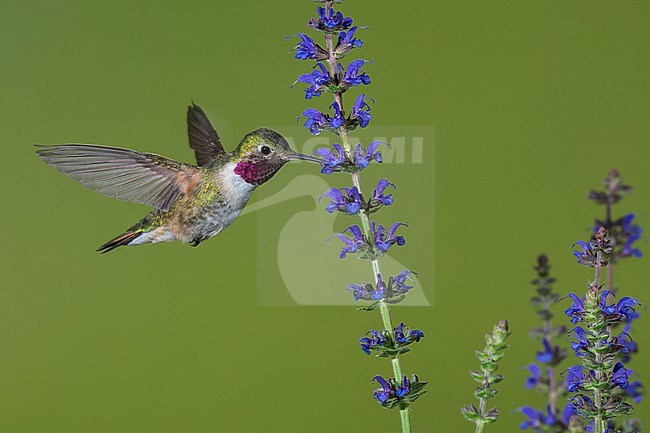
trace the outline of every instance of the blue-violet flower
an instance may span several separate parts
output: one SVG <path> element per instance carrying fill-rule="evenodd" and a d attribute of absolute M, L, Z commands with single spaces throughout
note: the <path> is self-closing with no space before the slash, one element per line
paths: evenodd
<path fill-rule="evenodd" d="M 342 13 L 331 8 L 327 10 L 323 7 L 317 7 L 318 18 L 311 18 L 308 24 L 309 27 L 316 30 L 327 33 L 333 33 L 350 28 L 353 23 L 353 19 L 348 17 L 344 17 Z"/>

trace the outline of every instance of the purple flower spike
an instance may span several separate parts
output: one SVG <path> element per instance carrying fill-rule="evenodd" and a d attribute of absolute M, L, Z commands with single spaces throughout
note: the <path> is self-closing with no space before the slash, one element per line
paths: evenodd
<path fill-rule="evenodd" d="M 371 84 L 371 79 L 365 70 L 369 62 L 365 60 L 341 60 L 351 51 L 363 46 L 363 41 L 357 37 L 359 27 L 353 25 L 353 20 L 331 7 L 344 0 L 313 0 L 318 4 L 316 17 L 309 20 L 308 27 L 324 34 L 325 43 L 304 33 L 295 34 L 297 42 L 292 51 L 295 59 L 316 61 L 313 70 L 298 76 L 292 87 L 301 82 L 305 90 L 304 98 L 309 100 L 323 96 L 330 100 L 321 109 L 307 108 L 298 119 L 314 136 L 326 131 L 339 136 L 343 144 L 334 144 L 329 148 L 319 148 L 314 153 L 317 158 L 294 155 L 298 159 L 312 159 L 321 164 L 321 173 L 345 172 L 351 174 L 353 182 L 351 187 L 329 188 L 320 198 L 327 198 L 326 209 L 328 213 L 338 212 L 359 217 L 360 221 L 331 236 L 328 241 L 338 238 L 340 260 L 351 254 L 361 259 L 372 261 L 373 281 L 348 286 L 355 300 L 369 301 L 369 305 L 360 307 L 359 310 L 380 310 L 384 323 L 381 330 L 369 330 L 359 341 L 360 348 L 365 354 L 387 359 L 393 363 L 393 374 L 385 378 L 378 374 L 373 379 L 379 386 L 373 392 L 374 399 L 386 409 L 400 408 L 404 428 L 408 423 L 404 416 L 407 410 L 426 390 L 427 382 L 421 382 L 416 375 L 405 376 L 396 358 L 413 349 L 408 346 L 423 339 L 425 334 L 422 330 L 410 328 L 402 322 L 395 327 L 388 316 L 388 305 L 400 303 L 414 286 L 412 277 L 417 273 L 406 270 L 385 280 L 380 272 L 377 260 L 384 256 L 394 245 L 403 246 L 407 242 L 398 228 L 407 224 L 400 222 L 384 227 L 371 219 L 371 214 L 384 206 L 392 205 L 394 184 L 382 177 L 374 188 L 370 185 L 362 191 L 359 173 L 374 161 L 379 163 L 383 162 L 379 141 L 372 142 L 366 148 L 349 138 L 349 133 L 357 128 L 366 128 L 372 120 L 371 104 L 376 102 L 362 93 L 354 100 L 344 100 L 344 94 L 353 87 Z M 495 329 L 507 334 L 507 323 L 503 320 Z M 485 413 L 486 420 L 496 419 L 496 408 Z M 495 383 L 502 377 L 498 375 L 491 379 L 489 383 Z"/>

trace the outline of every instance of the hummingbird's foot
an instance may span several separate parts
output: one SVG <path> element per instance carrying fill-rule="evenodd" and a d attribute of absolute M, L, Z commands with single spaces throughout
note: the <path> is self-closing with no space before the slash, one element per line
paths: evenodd
<path fill-rule="evenodd" d="M 189 244 L 194 247 L 198 246 L 200 244 L 201 240 L 202 239 L 196 238 L 189 243 Z"/>

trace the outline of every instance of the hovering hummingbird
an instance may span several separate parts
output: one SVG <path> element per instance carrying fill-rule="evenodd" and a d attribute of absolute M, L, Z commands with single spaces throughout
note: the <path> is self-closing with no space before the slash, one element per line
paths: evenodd
<path fill-rule="evenodd" d="M 43 146 L 37 152 L 43 161 L 90 189 L 110 197 L 152 206 L 156 208 L 140 221 L 115 238 L 100 246 L 97 251 L 104 253 L 119 247 L 180 240 L 196 246 L 204 240 L 216 235 L 235 221 L 245 206 L 255 188 L 271 179 L 285 163 L 294 159 L 321 163 L 320 159 L 293 151 L 285 139 L 278 132 L 263 128 L 248 133 L 234 151 L 226 152 L 217 133 L 201 108 L 194 104 L 188 107 L 187 118 L 189 141 L 197 160 L 197 166 L 176 161 L 159 155 L 106 146 L 79 144 Z"/>

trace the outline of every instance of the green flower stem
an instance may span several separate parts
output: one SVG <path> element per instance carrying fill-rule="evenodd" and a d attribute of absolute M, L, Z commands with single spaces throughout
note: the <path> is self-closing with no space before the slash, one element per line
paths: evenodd
<path fill-rule="evenodd" d="M 410 410 L 407 406 L 407 408 L 403 409 L 400 410 L 400 416 L 402 425 L 402 429 L 403 433 L 410 433 L 412 432 L 410 416 Z"/>
<path fill-rule="evenodd" d="M 597 414 L 594 419 L 594 433 L 604 433 L 606 429 L 605 422 L 602 417 L 602 397 L 600 388 L 596 387 L 594 390 L 594 400 L 597 410 Z M 596 257 L 595 278 L 592 286 L 594 290 L 598 290 L 600 279 L 602 264 L 601 266 L 602 252 L 597 250 Z M 602 356 L 599 352 L 598 349 L 601 344 L 599 338 L 595 346 L 596 353 L 595 360 L 596 364 L 600 366 L 602 363 Z M 596 379 L 598 382 L 602 381 L 603 373 L 601 367 L 595 370 Z"/>
<path fill-rule="evenodd" d="M 379 303 L 379 309 L 384 327 L 390 334 L 394 342 L 395 340 L 395 335 L 389 306 L 383 299 Z M 403 433 L 411 433 L 412 431 L 410 416 L 410 410 L 408 406 L 400 409 L 400 415 Z M 362 228 L 364 235 L 369 243 L 373 243 L 372 233 L 370 227 L 370 219 L 367 213 L 361 212 L 360 217 Z M 395 379 L 399 383 L 403 380 L 403 375 L 399 358 L 396 356 L 390 359 Z M 339 132 L 341 137 L 343 147 L 350 157 L 352 153 L 352 148 L 350 144 L 348 134 L 346 129 L 341 127 Z M 375 283 L 378 283 L 377 276 L 381 273 L 378 259 L 371 260 Z M 363 194 L 361 185 L 361 181 L 359 173 L 352 173 L 352 179 L 360 194 Z M 337 100 L 342 110 L 342 97 L 337 93 Z"/>
<path fill-rule="evenodd" d="M 596 255 L 595 277 L 593 284 L 594 287 L 598 288 L 598 286 L 600 282 L 600 278 L 602 267 L 601 261 L 602 259 L 602 252 L 598 251 Z"/>
<path fill-rule="evenodd" d="M 607 270 L 607 286 L 608 290 L 612 291 L 612 293 L 615 293 L 614 284 L 614 261 L 612 260 L 608 263 Z"/>
<path fill-rule="evenodd" d="M 594 400 L 596 407 L 598 413 L 594 419 L 594 433 L 604 433 L 605 430 L 604 421 L 601 414 L 602 410 L 601 393 L 599 388 L 594 388 Z M 601 382 L 602 376 L 602 372 L 598 370 L 596 372 L 596 379 Z M 601 362 L 601 357 L 598 353 L 595 358 L 597 364 Z"/>
<path fill-rule="evenodd" d="M 476 425 L 475 430 L 476 433 L 482 433 L 486 424 L 494 423 L 498 420 L 499 414 L 497 407 L 488 409 L 488 400 L 494 398 L 497 392 L 492 386 L 502 381 L 504 377 L 500 374 L 495 373 L 498 369 L 498 362 L 504 357 L 504 352 L 508 347 L 506 340 L 510 334 L 507 321 L 501 320 L 494 328 L 491 334 L 486 334 L 486 345 L 484 349 L 475 352 L 480 364 L 480 370 L 470 371 L 470 376 L 475 382 L 479 383 L 479 387 L 475 388 L 474 395 L 479 401 L 479 406 L 477 409 L 474 404 L 461 406 L 461 412 L 464 418 Z"/>
<path fill-rule="evenodd" d="M 549 366 L 547 369 L 547 376 L 549 379 L 549 404 L 551 415 L 555 417 L 557 414 L 558 409 L 557 406 L 558 388 L 556 374 L 556 366 Z M 544 319 L 544 325 L 545 337 L 551 346 L 553 339 L 553 331 L 550 319 Z M 547 304 L 547 310 L 549 307 Z"/>
<path fill-rule="evenodd" d="M 379 302 L 379 308 L 384 328 L 389 332 L 394 342 L 395 340 L 395 335 L 389 308 L 388 304 L 383 300 Z M 325 35 L 328 57 L 329 72 L 333 76 L 336 71 L 336 58 L 334 51 L 333 39 L 331 34 Z M 368 243 L 374 248 L 374 241 L 371 230 L 370 223 L 370 219 L 367 213 L 362 212 L 359 214 L 364 235 Z M 400 416 L 403 433 L 412 433 L 410 414 L 410 408 L 407 406 L 400 409 Z M 349 139 L 348 132 L 345 126 L 340 126 L 339 131 L 343 147 L 350 160 L 352 161 L 353 149 Z M 395 379 L 399 383 L 403 380 L 403 375 L 399 358 L 396 356 L 390 359 Z M 359 194 L 363 194 L 362 190 L 360 173 L 351 173 L 353 185 L 357 187 Z M 377 279 L 380 274 L 380 268 L 378 260 L 375 259 L 371 261 L 375 283 L 377 283 Z M 342 112 L 344 110 L 342 92 L 335 92 L 334 97 Z M 332 1 L 325 1 L 325 7 L 327 11 L 332 5 Z"/>
<path fill-rule="evenodd" d="M 616 186 L 618 185 L 610 181 L 608 189 L 609 194 L 605 205 L 606 213 L 604 224 L 604 226 L 609 232 L 613 226 L 612 215 L 612 206 L 614 203 L 614 198 L 617 192 Z M 609 262 L 607 268 L 607 288 L 615 294 L 614 281 L 614 264 L 615 260 L 611 259 Z"/>
<path fill-rule="evenodd" d="M 487 400 L 484 398 L 480 398 L 479 403 L 479 413 L 481 414 L 485 414 L 487 410 Z M 485 424 L 483 421 L 479 420 L 476 422 L 476 426 L 475 433 L 482 433 L 484 429 Z"/>
<path fill-rule="evenodd" d="M 554 367 L 549 367 L 547 370 L 547 374 L 549 378 L 549 403 L 551 410 L 551 415 L 556 416 L 558 411 L 557 404 L 558 391 L 557 387 L 556 368 Z"/>

